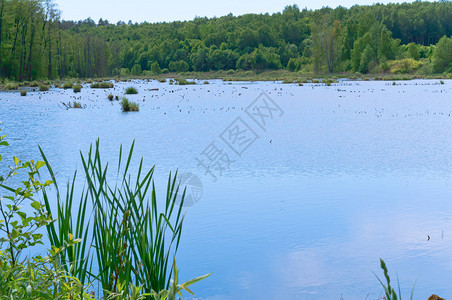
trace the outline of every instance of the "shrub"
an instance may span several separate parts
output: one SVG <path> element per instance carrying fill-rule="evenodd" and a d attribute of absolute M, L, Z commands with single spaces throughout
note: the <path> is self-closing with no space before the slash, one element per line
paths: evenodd
<path fill-rule="evenodd" d="M 27 91 L 23 91 L 25 90 L 21 91 L 20 92 L 21 97 L 22 96 L 26 96 L 27 95 Z"/>
<path fill-rule="evenodd" d="M 114 84 L 110 82 L 98 82 L 91 84 L 90 88 L 105 88 L 103 89 L 113 88 L 114 86 Z"/>
<path fill-rule="evenodd" d="M 160 78 L 157 80 L 161 83 L 166 83 L 166 78 Z"/>
<path fill-rule="evenodd" d="M 182 60 L 178 61 L 174 61 L 170 62 L 169 67 L 170 70 L 174 72 L 186 72 L 189 70 L 189 66 L 188 63 Z"/>
<path fill-rule="evenodd" d="M 30 86 L 33 87 L 38 87 L 39 85 L 40 84 L 36 81 L 34 81 L 30 83 Z"/>
<path fill-rule="evenodd" d="M 150 71 L 155 74 L 160 74 L 162 71 L 160 67 L 158 61 L 157 63 L 156 61 L 151 64 Z"/>
<path fill-rule="evenodd" d="M 414 60 L 415 59 L 409 58 L 405 58 L 407 59 L 398 60 L 389 62 L 390 68 L 390 72 L 400 74 L 409 73 L 415 71 L 420 68 L 423 64 L 422 62 Z"/>
<path fill-rule="evenodd" d="M 448 38 L 444 35 L 439 41 L 437 44 L 433 54 L 433 71 L 436 73 L 440 73 L 446 71 L 450 68 L 452 67 L 452 38 Z"/>
<path fill-rule="evenodd" d="M 135 102 L 131 101 L 130 101 L 125 97 L 123 97 L 120 103 L 122 108 L 123 113 L 124 112 L 135 111 L 139 111 L 139 104 Z"/>
<path fill-rule="evenodd" d="M 73 88 L 74 93 L 76 93 L 81 92 L 82 86 L 80 84 L 76 84 Z"/>
<path fill-rule="evenodd" d="M 141 65 L 137 64 L 133 66 L 131 70 L 131 74 L 134 75 L 138 76 L 142 75 L 142 70 Z"/>
<path fill-rule="evenodd" d="M 441 79 L 440 84 L 443 85 L 444 83 L 443 79 L 442 81 Z"/>
<path fill-rule="evenodd" d="M 63 84 L 63 88 L 66 89 L 70 89 L 74 87 L 72 86 L 74 86 L 72 82 L 66 82 Z"/>
<path fill-rule="evenodd" d="M 114 97 L 111 93 L 110 95 L 109 93 L 108 98 L 110 101 L 113 101 Z"/>
<path fill-rule="evenodd" d="M 39 86 L 39 91 L 48 91 L 49 90 L 49 86 L 47 85 L 43 85 L 45 84 Z"/>
<path fill-rule="evenodd" d="M 128 87 L 125 92 L 127 94 L 138 94 L 138 92 L 136 88 L 134 87 Z"/>

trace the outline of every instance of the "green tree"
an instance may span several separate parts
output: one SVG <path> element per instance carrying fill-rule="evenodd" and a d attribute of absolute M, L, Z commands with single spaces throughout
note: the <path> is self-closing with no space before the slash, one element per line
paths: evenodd
<path fill-rule="evenodd" d="M 444 35 L 438 42 L 434 51 L 433 58 L 433 71 L 436 73 L 440 73 L 445 71 L 450 72 L 452 71 L 452 38 L 448 38 Z"/>

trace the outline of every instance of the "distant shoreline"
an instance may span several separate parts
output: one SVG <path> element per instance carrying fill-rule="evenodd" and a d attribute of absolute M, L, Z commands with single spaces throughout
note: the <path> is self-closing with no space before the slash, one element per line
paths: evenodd
<path fill-rule="evenodd" d="M 443 80 L 452 79 L 450 74 L 437 74 L 431 75 L 409 74 L 369 74 L 347 73 L 319 74 L 312 74 L 286 71 L 288 70 L 240 71 L 229 70 L 229 71 L 193 72 L 175 73 L 157 74 L 150 76 L 137 76 L 133 75 L 127 76 L 115 76 L 99 78 L 67 78 L 61 79 L 19 82 L 9 81 L 0 86 L 0 91 L 15 90 L 20 90 L 21 87 L 34 87 L 38 89 L 42 85 L 51 87 L 51 86 L 63 88 L 63 84 L 68 82 L 73 83 L 90 83 L 115 80 L 116 82 L 134 80 L 158 80 L 162 82 L 173 79 L 177 81 L 186 79 L 199 81 L 206 80 L 241 81 L 280 81 L 284 84 L 296 83 L 300 84 L 307 83 L 334 83 L 338 80 L 343 79 L 358 81 L 393 81 L 423 79 L 436 79 Z"/>

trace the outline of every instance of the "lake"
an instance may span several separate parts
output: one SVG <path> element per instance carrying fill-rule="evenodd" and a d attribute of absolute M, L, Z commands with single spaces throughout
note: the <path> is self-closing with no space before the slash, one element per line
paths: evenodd
<path fill-rule="evenodd" d="M 391 82 L 383 81 L 345 81 L 327 86 L 307 83 L 302 86 L 277 82 L 225 82 L 218 80 L 183 86 L 153 81 L 134 80 L 115 84 L 114 90 L 90 89 L 86 84 L 80 93 L 74 94 L 72 90 L 52 89 L 48 92 L 30 92 L 23 98 L 16 92 L 0 92 L 0 119 L 3 132 L 12 146 L 1 150 L 5 160 L 15 155 L 25 159 L 39 158 L 38 144 L 43 148 L 59 177 L 65 182 L 76 169 L 82 170 L 78 151 L 86 152 L 92 142 L 100 138 L 103 160 L 115 163 L 120 144 L 128 147 L 134 139 L 136 160 L 143 155 L 146 167 L 156 166 L 156 186 L 162 198 L 166 190 L 165 180 L 171 170 L 194 175 L 188 183 L 193 205 L 189 205 L 177 261 L 183 281 L 212 271 L 212 276 L 192 288 L 200 299 L 376 299 L 384 294 L 373 272 L 383 279 L 378 258 L 385 259 L 394 284 L 398 273 L 403 294 L 407 299 L 416 280 L 415 299 L 427 299 L 433 292 L 447 299 L 452 295 L 452 80 L 420 80 Z M 135 86 L 140 93 L 127 97 L 140 103 L 140 112 L 122 113 L 118 101 L 108 102 L 107 94 L 122 95 L 128 86 Z M 86 109 L 65 109 L 62 102 L 80 101 Z"/>

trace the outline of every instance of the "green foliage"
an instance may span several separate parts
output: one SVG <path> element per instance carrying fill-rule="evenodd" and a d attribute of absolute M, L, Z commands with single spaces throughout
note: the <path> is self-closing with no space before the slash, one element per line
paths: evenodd
<path fill-rule="evenodd" d="M 131 72 L 132 75 L 141 76 L 143 72 L 142 71 L 141 65 L 137 64 L 136 64 L 132 67 Z"/>
<path fill-rule="evenodd" d="M 161 206 L 157 200 L 153 177 L 154 167 L 144 173 L 142 159 L 135 178 L 129 173 L 134 145 L 123 158 L 122 146 L 119 153 L 118 176 L 111 182 L 107 177 L 108 164 L 103 165 L 100 156 L 99 141 L 94 148 L 90 148 L 87 156 L 81 155 L 86 187 L 77 199 L 74 192 L 77 172 L 67 186 L 66 195 L 61 191 L 55 179 L 55 174 L 42 150 L 43 161 L 22 162 L 14 156 L 14 165 L 6 176 L 0 176 L 0 186 L 9 194 L 0 199 L 0 228 L 5 234 L 0 243 L 0 248 L 5 242 L 9 245 L 6 250 L 0 249 L 0 299 L 94 299 L 94 293 L 88 293 L 91 283 L 100 282 L 103 290 L 103 299 L 150 299 L 176 299 L 176 295 L 182 296 L 182 289 L 194 295 L 189 286 L 206 278 L 211 274 L 198 277 L 181 284 L 178 280 L 179 274 L 175 259 L 181 235 L 185 215 L 182 210 L 185 193 L 180 198 L 177 176 L 169 175 L 166 199 Z M 51 247 L 45 257 L 38 255 L 21 259 L 20 252 L 42 242 L 43 235 L 34 231 L 46 226 Z M 4 184 L 7 179 L 17 174 L 22 170 L 27 171 L 28 180 L 23 182 L 21 188 L 12 188 Z M 41 183 L 35 179 L 45 165 L 53 181 Z M 28 217 L 19 205 L 29 201 L 34 215 Z M 44 203 L 34 200 L 36 192 L 42 192 Z M 55 186 L 55 193 L 48 194 L 45 188 L 51 185 Z M 0 136 L 0 146 L 8 146 L 4 136 Z M 56 213 L 52 214 L 50 202 L 57 205 Z M 78 202 L 78 209 L 74 216 L 73 205 Z M 97 271 L 93 271 L 93 259 L 97 265 Z M 94 213 L 87 214 L 88 205 Z"/>
<path fill-rule="evenodd" d="M 433 58 L 433 70 L 435 73 L 450 72 L 452 71 L 452 37 L 450 38 L 443 36 L 439 41 L 434 51 Z"/>
<path fill-rule="evenodd" d="M 390 70 L 390 72 L 398 74 L 401 74 L 410 73 L 417 70 L 418 69 L 423 65 L 423 63 L 419 61 L 417 61 L 411 58 L 407 58 L 407 59 L 398 60 L 389 62 L 388 63 Z"/>
<path fill-rule="evenodd" d="M 153 62 L 151 65 L 151 69 L 150 67 L 151 72 L 155 74 L 159 74 L 161 73 L 161 69 L 158 62 L 154 61 L 156 62 Z"/>
<path fill-rule="evenodd" d="M 139 111 L 139 104 L 135 102 L 129 100 L 125 97 L 124 96 L 120 102 L 121 107 L 123 112 L 127 112 L 132 111 L 132 112 L 137 111 Z"/>
<path fill-rule="evenodd" d="M 138 90 L 134 87 L 127 87 L 125 93 L 128 94 L 138 94 Z"/>
<path fill-rule="evenodd" d="M 143 160 L 141 159 L 137 174 L 133 176 L 130 172 L 134 143 L 126 154 L 120 148 L 117 169 L 119 181 L 107 179 L 108 165 L 102 165 L 100 154 L 99 143 L 90 148 L 87 156 L 81 155 L 87 188 L 77 199 L 73 192 L 76 180 L 76 172 L 71 182 L 67 184 L 66 195 L 62 194 L 55 179 L 55 185 L 57 192 L 57 215 L 58 223 L 49 224 L 48 229 L 51 244 L 56 247 L 63 245 L 73 238 L 82 240 L 73 246 L 62 251 L 62 260 L 71 274 L 83 283 L 92 275 L 100 282 L 109 299 L 139 299 L 148 294 L 161 295 L 173 288 L 180 292 L 183 287 L 177 283 L 178 274 L 174 258 L 178 250 L 184 218 L 183 206 L 177 204 L 181 192 L 177 184 L 177 175 L 169 175 L 166 195 L 161 208 L 153 181 L 154 167 L 147 171 L 143 170 Z M 99 274 L 91 274 L 90 263 L 92 258 L 99 266 Z M 183 284 L 184 288 L 207 277 L 207 274 Z M 49 212 L 51 200 L 49 195 L 44 190 L 44 199 Z M 86 214 L 88 206 L 93 208 L 93 214 Z M 55 178 L 53 170 L 47 164 L 51 177 Z M 76 214 L 71 213 L 76 202 L 78 206 Z M 185 191 L 180 198 L 183 204 Z M 173 274 L 175 284 L 170 283 Z"/>
<path fill-rule="evenodd" d="M 46 1 L 29 0 L 21 1 L 2 1 L 0 32 L 0 77 L 18 81 L 48 78 L 90 78 L 110 76 L 141 76 L 149 72 L 153 74 L 166 73 L 170 70 L 175 72 L 241 69 L 246 70 L 283 69 L 307 72 L 334 72 L 367 70 L 372 73 L 385 60 L 396 60 L 405 58 L 420 59 L 431 59 L 434 51 L 432 45 L 436 44 L 442 36 L 452 35 L 451 26 L 446 26 L 451 18 L 452 6 L 450 1 L 427 2 L 417 1 L 413 3 L 364 6 L 329 8 L 317 10 L 301 10 L 295 5 L 286 7 L 283 13 L 267 14 L 249 14 L 242 16 L 227 16 L 193 21 L 131 24 L 110 24 L 102 20 L 97 24 L 89 18 L 78 22 L 60 19 L 61 12 L 54 6 L 48 6 Z M 448 67 L 444 70 L 442 55 L 438 55 L 435 72 L 448 72 Z M 301 64 L 293 61 L 303 57 L 310 62 Z"/>
<path fill-rule="evenodd" d="M 0 177 L 0 187 L 8 193 L 0 198 L 0 232 L 4 233 L 0 237 L 0 299 L 46 299 L 67 298 L 91 299 L 85 292 L 86 286 L 82 285 L 76 278 L 69 277 L 59 266 L 61 248 L 52 248 L 44 258 L 38 255 L 31 258 L 22 259 L 22 254 L 24 250 L 31 248 L 38 244 L 42 244 L 43 234 L 39 232 L 41 228 L 47 226 L 53 222 L 51 216 L 40 201 L 35 199 L 35 194 L 54 183 L 47 179 L 43 184 L 36 179 L 39 175 L 39 169 L 46 165 L 44 161 L 32 161 L 22 162 L 17 157 L 13 157 L 14 164 L 7 175 Z M 22 181 L 22 185 L 18 187 L 12 187 L 5 184 L 8 179 L 21 173 L 25 171 L 27 180 Z M 0 139 L 0 146 L 9 146 L 2 135 Z M 66 244 L 66 247 L 70 247 L 76 242 Z M 5 243 L 7 245 L 4 251 L 2 248 Z M 29 209 L 24 209 L 25 204 Z"/>
<path fill-rule="evenodd" d="M 90 88 L 100 88 L 105 89 L 114 88 L 114 84 L 110 82 L 98 82 L 91 84 Z"/>
<path fill-rule="evenodd" d="M 20 95 L 22 96 L 26 96 L 27 95 L 27 91 L 23 90 L 24 91 L 20 91 Z"/>
<path fill-rule="evenodd" d="M 171 62 L 169 64 L 169 70 L 171 70 L 173 72 L 186 72 L 189 70 L 189 66 L 188 63 L 182 60 L 181 61 Z"/>

